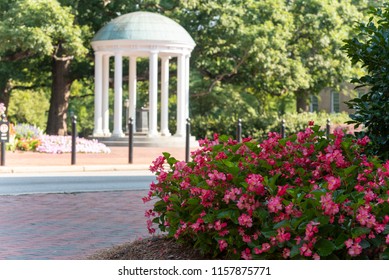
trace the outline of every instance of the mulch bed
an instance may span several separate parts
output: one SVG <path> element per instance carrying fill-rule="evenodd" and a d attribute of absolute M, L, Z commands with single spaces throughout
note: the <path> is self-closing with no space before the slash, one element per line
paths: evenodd
<path fill-rule="evenodd" d="M 190 245 L 178 243 L 175 239 L 162 236 L 158 236 L 139 240 L 130 243 L 126 243 L 106 250 L 99 251 L 91 256 L 88 257 L 89 260 L 196 260 L 211 259 L 210 257 L 204 256 Z"/>

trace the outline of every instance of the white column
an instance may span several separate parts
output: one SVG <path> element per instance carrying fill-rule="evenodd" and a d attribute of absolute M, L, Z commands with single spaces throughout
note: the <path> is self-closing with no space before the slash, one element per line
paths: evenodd
<path fill-rule="evenodd" d="M 186 136 L 185 135 L 185 105 L 186 101 L 185 94 L 185 76 L 186 78 L 185 69 L 185 56 L 184 54 L 180 54 L 177 59 L 177 128 L 175 136 L 180 137 Z"/>
<path fill-rule="evenodd" d="M 122 108 L 123 104 L 122 99 L 122 54 L 120 53 L 116 53 L 115 56 L 115 63 L 114 86 L 114 125 L 113 136 L 116 137 L 123 137 L 124 135 L 122 128 Z"/>
<path fill-rule="evenodd" d="M 133 118 L 134 128 L 134 132 L 136 132 L 136 91 L 137 79 L 136 70 L 137 72 L 136 65 L 136 60 L 137 58 L 133 56 L 130 57 L 129 74 L 129 117 Z"/>
<path fill-rule="evenodd" d="M 190 56 L 188 53 L 185 57 L 185 98 L 186 96 L 185 105 L 185 121 L 188 117 L 189 119 L 189 81 L 190 61 Z"/>
<path fill-rule="evenodd" d="M 158 53 L 154 51 L 150 53 L 149 62 L 149 128 L 148 137 L 154 137 L 158 135 L 157 126 L 157 119 L 158 109 L 157 105 L 158 99 L 157 93 L 158 95 Z"/>
<path fill-rule="evenodd" d="M 103 80 L 102 87 L 103 85 L 102 94 L 102 120 L 103 132 L 104 136 L 110 136 L 111 134 L 109 128 L 109 62 L 110 56 L 108 55 L 104 55 L 103 58 Z"/>
<path fill-rule="evenodd" d="M 94 112 L 94 127 L 93 136 L 103 136 L 102 123 L 102 53 L 96 51 L 95 56 L 95 86 L 94 107 L 95 105 Z"/>
<path fill-rule="evenodd" d="M 169 136 L 171 135 L 169 131 L 168 125 L 169 103 L 169 57 L 165 56 L 161 58 L 161 135 L 164 136 Z"/>

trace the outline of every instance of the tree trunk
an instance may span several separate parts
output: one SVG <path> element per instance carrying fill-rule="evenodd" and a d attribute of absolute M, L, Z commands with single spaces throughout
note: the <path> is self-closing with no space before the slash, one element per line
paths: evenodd
<path fill-rule="evenodd" d="M 3 84 L 1 82 L 0 87 L 0 103 L 2 103 L 8 108 L 9 103 L 10 99 L 10 96 L 12 88 L 11 87 L 9 81 L 8 81 Z"/>
<path fill-rule="evenodd" d="M 305 90 L 298 90 L 296 93 L 296 109 L 297 113 L 304 112 L 308 112 L 310 103 L 309 100 L 309 92 Z"/>
<path fill-rule="evenodd" d="M 59 58 L 53 57 L 52 74 L 52 88 L 49 113 L 46 132 L 49 135 L 67 135 L 67 127 L 66 123 L 68 104 L 70 93 L 70 88 L 72 81 L 70 78 L 70 70 L 71 58 Z"/>

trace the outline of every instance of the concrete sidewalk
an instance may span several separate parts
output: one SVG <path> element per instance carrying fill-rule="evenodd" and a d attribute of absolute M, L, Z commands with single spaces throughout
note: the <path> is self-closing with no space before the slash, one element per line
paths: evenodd
<path fill-rule="evenodd" d="M 5 165 L 0 167 L 0 173 L 19 173 L 52 172 L 69 172 L 92 171 L 116 171 L 139 170 L 148 170 L 153 161 L 164 152 L 168 152 L 178 160 L 185 160 L 185 148 L 175 148 L 169 147 L 165 148 L 157 147 L 134 147 L 133 152 L 133 163 L 129 165 L 128 147 L 110 147 L 112 153 L 106 154 L 96 154 L 78 153 L 76 156 L 76 165 L 71 165 L 71 153 L 61 154 L 50 154 L 42 153 L 17 151 L 13 152 L 7 151 L 5 155 Z"/>

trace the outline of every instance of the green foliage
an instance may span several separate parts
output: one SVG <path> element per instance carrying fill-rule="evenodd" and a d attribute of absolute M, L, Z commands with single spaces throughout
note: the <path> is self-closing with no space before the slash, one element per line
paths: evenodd
<path fill-rule="evenodd" d="M 281 121 L 284 119 L 286 123 L 286 134 L 292 134 L 305 129 L 308 122 L 312 120 L 316 124 L 320 125 L 324 129 L 329 118 L 332 126 L 341 126 L 350 119 L 347 113 L 328 114 L 324 112 L 314 113 L 288 113 L 280 115 L 275 112 L 269 112 L 259 115 L 255 113 L 251 114 L 247 112 L 238 116 L 233 114 L 231 109 L 229 114 L 220 113 L 218 116 L 208 115 L 194 116 L 191 121 L 192 126 L 191 133 L 197 137 L 197 138 L 212 137 L 214 133 L 229 135 L 235 138 L 238 118 L 241 118 L 242 122 L 242 135 L 246 137 L 252 137 L 255 139 L 263 139 L 267 136 L 268 132 L 279 132 L 281 127 Z"/>
<path fill-rule="evenodd" d="M 32 90 L 13 90 L 13 97 L 10 101 L 8 109 L 8 119 L 13 123 L 26 123 L 37 126 L 45 130 L 47 119 L 47 114 L 49 107 L 49 95 L 48 90 L 43 89 L 34 91 Z"/>
<path fill-rule="evenodd" d="M 69 104 L 67 123 L 68 127 L 71 127 L 71 115 L 73 114 L 77 116 L 77 130 L 80 136 L 87 137 L 92 134 L 94 126 L 94 110 L 91 109 L 94 107 L 94 97 L 92 81 L 84 79 L 80 81 L 74 81 L 71 88 L 71 92 Z"/>
<path fill-rule="evenodd" d="M 349 107 L 355 110 L 355 114 L 351 115 L 352 121 L 348 123 L 357 124 L 355 126 L 364 125 L 368 131 L 360 133 L 360 137 L 369 136 L 373 144 L 371 147 L 370 152 L 384 159 L 389 159 L 389 78 L 388 74 L 389 62 L 389 50 L 388 46 L 389 34 L 389 5 L 386 5 L 382 8 L 373 8 L 370 10 L 371 16 L 367 23 L 360 23 L 357 29 L 359 33 L 354 38 L 347 40 L 346 44 L 344 48 L 354 64 L 361 63 L 363 68 L 367 70 L 368 74 L 352 81 L 360 86 L 357 87 L 368 87 L 369 91 L 361 97 L 351 100 L 348 104 Z"/>
<path fill-rule="evenodd" d="M 157 180 L 151 184 L 149 194 L 142 200 L 154 202 L 151 210 L 146 211 L 149 232 L 154 233 L 157 227 L 169 236 L 190 244 L 204 253 L 217 258 L 236 259 L 388 259 L 387 247 L 389 243 L 388 210 L 389 161 L 383 162 L 377 158 L 366 156 L 364 150 L 369 144 L 366 138 L 359 140 L 338 130 L 327 137 L 319 126 L 310 126 L 304 131 L 282 138 L 276 133 L 269 134 L 268 138 L 260 142 L 245 138 L 242 144 L 224 136 L 201 140 L 201 148 L 192 153 L 192 162 L 178 161 L 166 152 L 154 161 L 149 169 L 157 174 Z"/>

